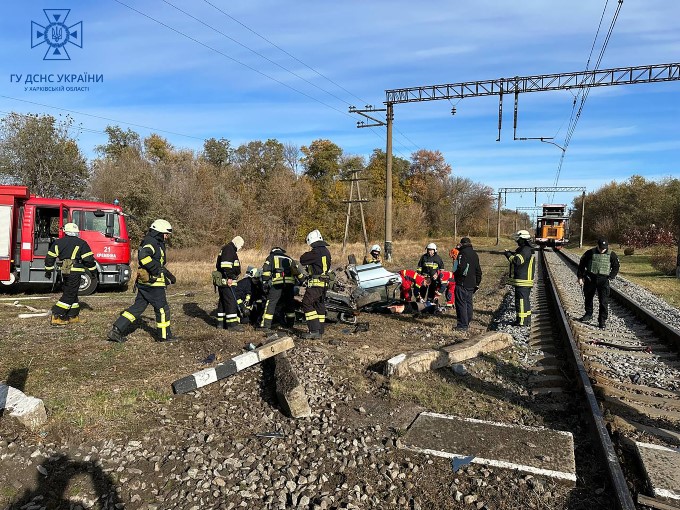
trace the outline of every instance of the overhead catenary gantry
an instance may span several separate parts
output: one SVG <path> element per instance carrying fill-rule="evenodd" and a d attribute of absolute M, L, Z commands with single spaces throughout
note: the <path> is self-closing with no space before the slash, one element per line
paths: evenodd
<path fill-rule="evenodd" d="M 499 139 L 502 114 L 502 97 L 506 94 L 515 94 L 515 106 L 520 93 L 581 89 L 585 88 L 676 81 L 680 80 L 680 63 L 614 68 L 610 69 L 504 78 L 386 90 L 385 109 L 377 110 L 369 106 L 364 112 L 350 106 L 350 112 L 362 114 L 380 126 L 385 125 L 387 129 L 386 152 L 385 238 L 385 256 L 388 261 L 392 259 L 392 126 L 394 118 L 393 108 L 395 104 L 429 101 L 459 99 L 495 95 L 499 96 Z M 385 122 L 365 114 L 372 111 L 385 111 Z M 371 126 L 359 121 L 358 128 Z"/>

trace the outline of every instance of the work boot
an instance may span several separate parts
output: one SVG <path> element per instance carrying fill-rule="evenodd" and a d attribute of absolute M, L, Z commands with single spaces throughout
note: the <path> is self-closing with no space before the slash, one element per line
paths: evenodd
<path fill-rule="evenodd" d="M 158 338 L 156 341 L 160 343 L 167 343 L 176 342 L 181 340 L 181 337 L 178 336 L 173 334 L 171 331 L 166 334 L 166 338 Z"/>
<path fill-rule="evenodd" d="M 256 328 L 258 332 L 264 333 L 265 335 L 269 335 L 275 332 L 274 330 L 269 327 L 265 327 L 259 326 L 261 327 Z"/>
<path fill-rule="evenodd" d="M 592 318 L 592 314 L 585 313 L 581 318 L 577 319 L 582 322 L 589 322 Z"/>
<path fill-rule="evenodd" d="M 238 323 L 230 323 L 224 328 L 232 332 L 242 332 L 246 330 Z"/>
<path fill-rule="evenodd" d="M 52 315 L 51 320 L 51 325 L 54 326 L 64 326 L 69 324 L 69 320 L 68 319 L 64 319 L 58 316 Z"/>
<path fill-rule="evenodd" d="M 108 340 L 113 342 L 122 343 L 126 341 L 127 339 L 125 335 L 119 330 L 117 326 L 114 325 L 110 331 L 108 332 L 107 337 Z"/>
<path fill-rule="evenodd" d="M 606 322 L 601 320 L 599 321 L 598 322 L 598 328 L 602 330 L 606 329 Z"/>
<path fill-rule="evenodd" d="M 74 317 L 69 318 L 69 323 L 86 323 L 87 321 L 87 319 L 83 318 L 81 318 L 78 316 Z"/>
<path fill-rule="evenodd" d="M 322 334 L 318 331 L 309 331 L 311 332 L 303 333 L 300 337 L 300 338 L 305 339 L 320 339 Z"/>

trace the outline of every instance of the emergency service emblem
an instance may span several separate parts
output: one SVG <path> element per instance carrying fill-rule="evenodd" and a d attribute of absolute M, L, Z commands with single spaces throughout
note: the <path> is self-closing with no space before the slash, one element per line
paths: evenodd
<path fill-rule="evenodd" d="M 46 43 L 48 48 L 42 60 L 71 60 L 67 50 L 67 45 L 72 44 L 82 49 L 82 21 L 69 26 L 66 21 L 71 9 L 43 9 L 48 22 L 47 26 L 43 26 L 33 21 L 31 23 L 31 49 Z"/>

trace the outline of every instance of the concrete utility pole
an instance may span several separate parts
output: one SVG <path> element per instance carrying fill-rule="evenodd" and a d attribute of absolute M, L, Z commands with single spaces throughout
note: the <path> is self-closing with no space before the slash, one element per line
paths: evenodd
<path fill-rule="evenodd" d="M 501 220 L 502 198 L 501 193 L 500 190 L 498 194 L 497 209 L 497 232 L 496 245 L 499 245 L 500 241 L 501 227 Z"/>
<path fill-rule="evenodd" d="M 581 217 L 580 234 L 579 243 L 579 247 L 580 249 L 583 245 L 584 224 L 585 224 L 584 218 L 585 210 L 585 191 L 583 191 L 582 194 L 582 200 Z"/>

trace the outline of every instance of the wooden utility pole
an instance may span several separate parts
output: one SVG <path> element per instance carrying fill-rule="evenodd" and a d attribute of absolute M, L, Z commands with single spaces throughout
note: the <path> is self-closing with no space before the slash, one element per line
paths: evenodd
<path fill-rule="evenodd" d="M 352 178 L 340 180 L 350 182 L 350 188 L 349 199 L 343 202 L 347 203 L 348 207 L 346 215 L 346 222 L 342 247 L 342 255 L 344 259 L 348 237 L 352 203 L 359 203 L 363 235 L 365 247 L 365 253 L 368 253 L 368 240 L 363 207 L 363 203 L 370 201 L 361 197 L 360 184 L 360 180 L 366 180 L 368 179 L 358 177 L 359 171 L 357 170 L 352 170 L 351 177 Z M 354 199 L 354 188 L 356 184 L 358 199 Z"/>

